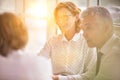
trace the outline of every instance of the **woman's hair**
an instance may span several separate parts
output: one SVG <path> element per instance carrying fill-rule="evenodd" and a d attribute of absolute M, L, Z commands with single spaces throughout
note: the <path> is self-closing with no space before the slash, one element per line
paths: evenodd
<path fill-rule="evenodd" d="M 69 10 L 73 15 L 74 16 L 78 15 L 78 17 L 80 16 L 79 15 L 81 11 L 74 3 L 67 1 L 69 2 L 60 2 L 56 7 L 54 11 L 55 22 L 57 20 L 56 17 L 57 19 L 57 14 L 58 10 L 62 9 L 60 8 L 65 8 Z M 79 17 L 78 19 L 76 22 L 76 30 L 78 33 L 80 29 L 79 24 L 80 26 L 80 18 Z"/>
<path fill-rule="evenodd" d="M 24 48 L 28 40 L 28 35 L 26 27 L 19 18 L 12 13 L 6 13 L 8 12 L 1 14 L 0 15 L 0 55 L 5 56 L 7 56 L 10 52 L 10 51 L 14 50 L 18 50 L 19 49 Z"/>

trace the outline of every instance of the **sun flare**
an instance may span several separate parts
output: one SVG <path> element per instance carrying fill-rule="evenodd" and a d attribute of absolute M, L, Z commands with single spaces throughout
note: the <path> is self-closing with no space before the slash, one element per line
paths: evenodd
<path fill-rule="evenodd" d="M 39 18 L 47 18 L 47 4 L 44 2 L 40 3 L 31 3 L 30 7 L 27 9 L 27 14 L 28 14 L 34 17 Z"/>

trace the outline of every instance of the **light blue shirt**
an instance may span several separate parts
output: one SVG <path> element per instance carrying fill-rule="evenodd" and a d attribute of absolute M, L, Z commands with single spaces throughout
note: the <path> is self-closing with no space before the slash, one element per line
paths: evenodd
<path fill-rule="evenodd" d="M 100 52 L 102 52 L 103 53 L 101 61 L 100 68 L 98 74 L 95 78 L 94 80 L 120 80 L 120 38 L 115 35 L 113 35 L 105 44 L 100 50 Z"/>

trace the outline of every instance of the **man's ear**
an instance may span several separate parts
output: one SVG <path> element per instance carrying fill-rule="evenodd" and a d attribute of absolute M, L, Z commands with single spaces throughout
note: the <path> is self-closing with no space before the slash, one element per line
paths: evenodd
<path fill-rule="evenodd" d="M 107 22 L 103 23 L 105 24 L 104 29 L 107 33 L 108 32 L 110 27 L 109 28 L 109 23 Z"/>
<path fill-rule="evenodd" d="M 108 36 L 110 32 L 110 26 L 108 22 L 105 22 L 104 31 L 106 36 Z"/>

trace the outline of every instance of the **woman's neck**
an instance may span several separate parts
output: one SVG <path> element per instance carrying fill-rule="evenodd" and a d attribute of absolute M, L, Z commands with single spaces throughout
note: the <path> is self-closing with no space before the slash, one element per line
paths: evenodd
<path fill-rule="evenodd" d="M 76 33 L 74 29 L 73 29 L 70 31 L 66 32 L 65 36 L 68 41 L 69 41 L 74 37 L 75 33 Z"/>

